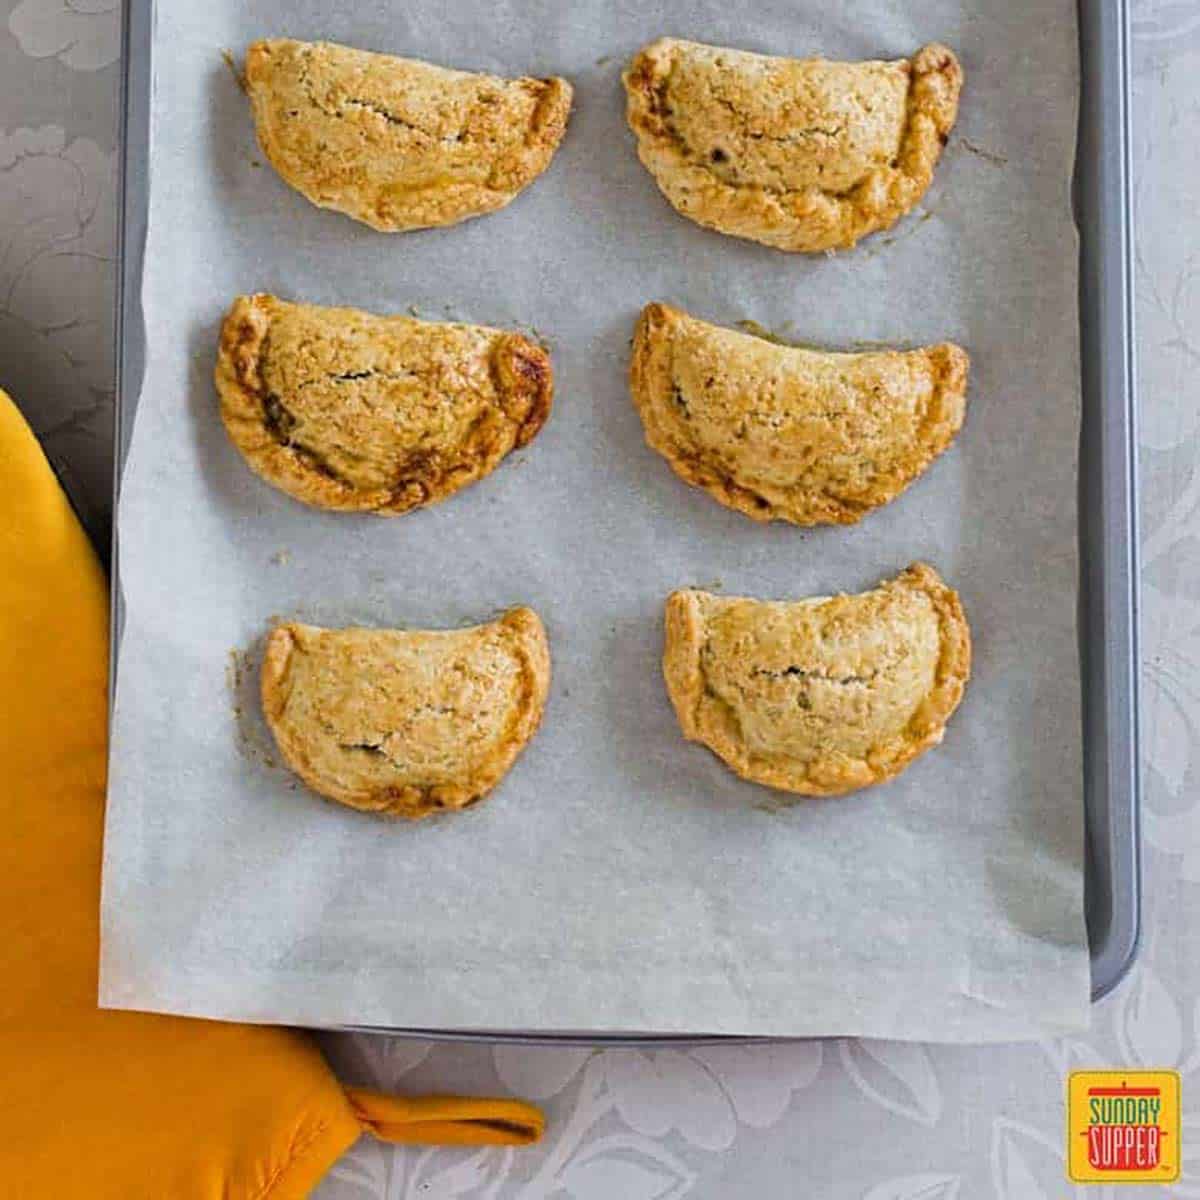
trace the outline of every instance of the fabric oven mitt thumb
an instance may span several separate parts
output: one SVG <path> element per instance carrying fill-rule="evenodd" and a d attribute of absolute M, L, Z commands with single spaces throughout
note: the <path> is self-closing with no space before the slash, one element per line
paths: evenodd
<path fill-rule="evenodd" d="M 543 1132 L 542 1113 L 518 1101 L 390 1097 L 362 1089 L 343 1090 L 308 1037 L 297 1032 L 97 1009 L 98 913 L 106 757 L 108 606 L 104 573 L 38 445 L 9 398 L 0 390 L 0 456 L 6 481 L 0 504 L 0 758 L 6 777 L 0 789 L 0 1196 L 65 1200 L 289 1200 L 307 1195 L 330 1166 L 365 1130 L 388 1141 L 463 1144 L 532 1142 Z"/>

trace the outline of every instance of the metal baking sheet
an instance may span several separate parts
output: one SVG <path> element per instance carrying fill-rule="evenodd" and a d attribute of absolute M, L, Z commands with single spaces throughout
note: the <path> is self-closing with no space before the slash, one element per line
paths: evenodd
<path fill-rule="evenodd" d="M 1136 954 L 1138 923 L 1138 842 L 1136 485 L 1129 256 L 1130 220 L 1128 157 L 1128 15 L 1125 3 L 1080 0 L 1083 91 L 1075 198 L 1083 244 L 1081 268 L 1084 410 L 1080 481 L 1082 569 L 1080 636 L 1083 653 L 1084 764 L 1088 830 L 1087 890 L 1094 994 L 1100 996 L 1117 984 Z M 118 493 L 142 368 L 145 335 L 140 300 L 141 253 L 145 235 L 147 162 L 153 9 L 151 0 L 125 0 L 126 38 L 116 451 Z M 121 631 L 119 545 L 113 544 L 113 651 Z M 451 1031 L 419 1030 L 422 1035 L 454 1036 Z M 477 1036 L 522 1036 L 505 1030 Z M 605 1039 L 588 1033 L 589 1043 Z"/>
<path fill-rule="evenodd" d="M 1083 412 L 1080 480 L 1081 602 L 1087 849 L 1087 907 L 1094 999 L 1108 994 L 1128 972 L 1136 957 L 1140 933 L 1139 591 L 1137 453 L 1132 276 L 1132 215 L 1130 104 L 1130 14 L 1127 0 L 1080 0 L 1082 99 L 1075 187 L 1076 212 L 1081 235 L 1081 307 Z"/>

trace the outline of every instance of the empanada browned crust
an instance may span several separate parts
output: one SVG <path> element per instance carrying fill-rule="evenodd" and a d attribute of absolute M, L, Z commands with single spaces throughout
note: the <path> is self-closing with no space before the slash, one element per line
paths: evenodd
<path fill-rule="evenodd" d="M 480 799 L 502 779 L 536 731 L 542 716 L 550 679 L 549 649 L 543 625 L 533 610 L 518 607 L 492 623 L 455 631 L 408 631 L 369 629 L 325 629 L 298 623 L 281 624 L 269 635 L 260 682 L 265 717 L 287 765 L 317 793 L 351 807 L 414 820 L 445 809 L 460 809 Z"/>
<path fill-rule="evenodd" d="M 627 119 L 637 138 L 639 157 L 677 211 L 702 225 L 788 251 L 820 251 L 851 247 L 865 235 L 891 226 L 923 197 L 956 118 L 963 76 L 957 57 L 944 45 L 928 44 L 910 60 L 857 62 L 783 58 L 665 38 L 644 47 L 626 69 Z"/>
<path fill-rule="evenodd" d="M 652 303 L 643 310 L 635 332 L 631 368 L 631 392 L 645 427 L 647 440 L 684 480 L 707 491 L 720 502 L 758 520 L 782 519 L 800 525 L 856 523 L 869 511 L 894 499 L 950 446 L 964 421 L 970 358 L 962 349 L 950 343 L 909 351 L 830 353 L 779 344 L 758 336 L 708 324 L 666 304 Z"/>
<path fill-rule="evenodd" d="M 504 78 L 462 71 L 333 44 L 278 39 L 252 43 L 246 54 L 244 77 L 262 149 L 282 178 L 316 205 L 339 211 L 386 233 L 449 224 L 502 208 L 546 169 L 564 134 L 572 100 L 572 87 L 563 79 Z"/>
<path fill-rule="evenodd" d="M 216 372 L 222 419 L 234 444 L 257 474 L 300 501 L 326 509 L 395 515 L 436 502 L 489 474 L 509 452 L 533 439 L 550 413 L 553 388 L 551 362 L 545 350 L 519 334 L 475 325 L 426 322 L 403 316 L 383 317 L 353 309 L 296 304 L 263 294 L 237 298 L 223 323 Z"/>
<path fill-rule="evenodd" d="M 867 593 L 781 602 L 718 596 L 695 590 L 676 591 L 667 600 L 664 669 L 667 688 L 685 737 L 705 744 L 742 778 L 776 789 L 812 796 L 842 794 L 894 777 L 919 755 L 942 741 L 947 723 L 963 696 L 971 665 L 970 631 L 958 596 L 931 566 L 915 564 L 891 581 Z"/>

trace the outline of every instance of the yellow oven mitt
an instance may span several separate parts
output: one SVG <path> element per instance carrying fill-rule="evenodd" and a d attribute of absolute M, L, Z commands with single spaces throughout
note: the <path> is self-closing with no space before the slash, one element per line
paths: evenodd
<path fill-rule="evenodd" d="M 97 1010 L 98 910 L 106 757 L 108 606 L 104 573 L 36 441 L 8 397 L 0 390 L 0 461 L 4 469 L 0 505 L 0 1000 L 0 1195 L 32 1200 L 286 1200 L 306 1196 L 333 1162 L 365 1131 L 395 1142 L 523 1144 L 538 1139 L 544 1126 L 540 1111 L 517 1101 L 387 1097 L 361 1088 L 343 1091 L 308 1036 L 286 1030 Z"/>

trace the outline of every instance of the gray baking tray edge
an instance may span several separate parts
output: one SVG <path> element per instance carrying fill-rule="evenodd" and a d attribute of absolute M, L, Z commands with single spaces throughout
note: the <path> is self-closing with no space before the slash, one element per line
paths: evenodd
<path fill-rule="evenodd" d="M 1079 0 L 1082 89 L 1074 200 L 1081 243 L 1080 300 L 1083 414 L 1080 456 L 1080 618 L 1084 735 L 1084 776 L 1087 832 L 1086 903 L 1094 1000 L 1109 994 L 1129 971 L 1137 955 L 1140 935 L 1140 811 L 1137 454 L 1133 308 L 1129 10 L 1127 0 Z M 141 304 L 141 282 L 147 218 L 154 0 L 123 0 L 123 61 L 117 324 L 114 513 L 144 368 L 145 324 Z M 705 1040 L 763 1041 L 771 1039 L 676 1036 L 558 1032 L 535 1035 L 498 1030 L 361 1029 L 366 1032 L 471 1040 L 640 1045 Z M 110 697 L 123 621 L 117 526 L 113 520 Z"/>

